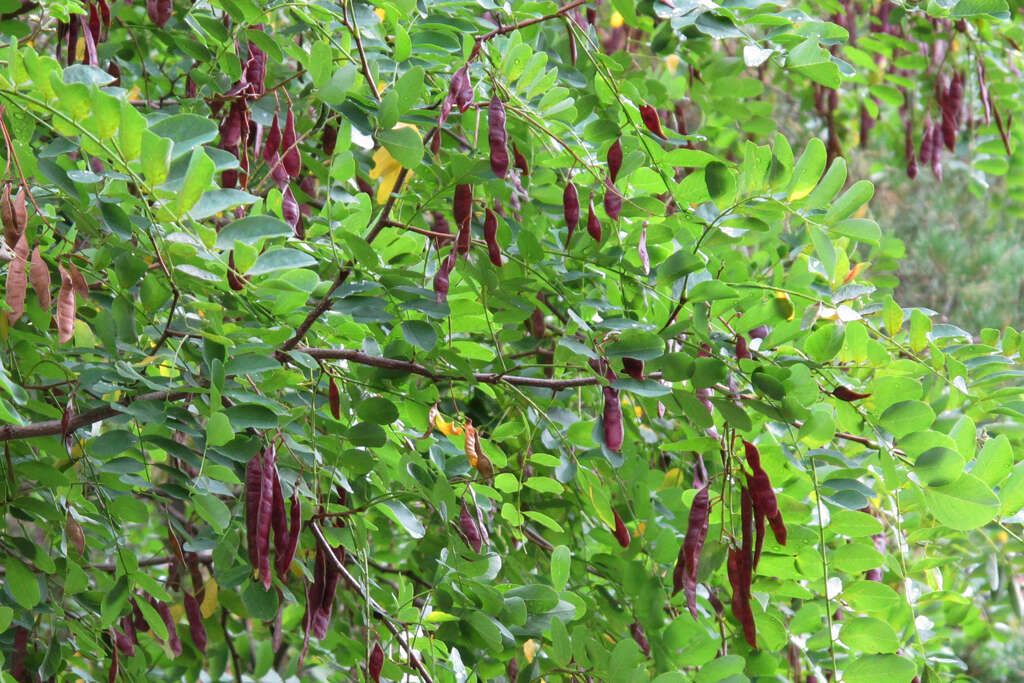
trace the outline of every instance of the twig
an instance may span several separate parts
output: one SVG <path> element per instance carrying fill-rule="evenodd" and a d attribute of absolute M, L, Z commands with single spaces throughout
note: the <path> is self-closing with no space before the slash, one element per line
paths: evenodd
<path fill-rule="evenodd" d="M 411 664 L 419 673 L 421 680 L 425 683 L 433 683 L 433 679 L 424 665 L 417 656 L 407 640 L 384 609 L 377 603 L 347 569 L 337 558 L 316 522 L 312 522 L 310 526 L 318 542 L 325 551 L 325 555 L 344 579 L 385 625 L 408 655 Z"/>
<path fill-rule="evenodd" d="M 233 672 L 236 683 L 241 683 L 242 680 L 238 654 L 234 646 L 233 640 L 228 631 L 227 622 L 228 610 L 222 608 L 221 613 L 221 624 L 227 646 L 231 655 Z"/>
<path fill-rule="evenodd" d="M 353 35 L 357 48 L 360 59 L 361 69 L 374 98 L 380 103 L 381 99 L 377 86 L 370 71 L 357 23 L 356 23 L 353 10 L 350 3 L 346 3 L 342 13 L 345 18 L 344 23 Z M 352 11 L 353 16 L 351 22 L 348 18 L 349 11 Z"/>
<path fill-rule="evenodd" d="M 472 61 L 478 54 L 482 44 L 500 35 L 507 34 L 532 25 L 546 21 L 559 18 L 563 16 L 573 9 L 584 4 L 588 0 L 573 0 L 573 1 L 561 7 L 554 13 L 521 21 L 517 23 L 499 27 L 488 32 L 480 35 L 475 38 L 475 44 L 469 60 Z"/>
<path fill-rule="evenodd" d="M 458 236 L 451 233 L 444 233 L 421 228 L 408 224 L 403 223 L 396 221 L 389 220 L 384 223 L 385 226 L 399 228 L 440 240 L 453 240 Z"/>
<path fill-rule="evenodd" d="M 171 334 L 171 323 L 172 323 L 176 307 L 180 294 L 176 289 L 173 294 L 167 321 L 163 331 L 160 337 L 156 342 L 150 352 L 150 355 L 154 355 L 160 348 Z"/>

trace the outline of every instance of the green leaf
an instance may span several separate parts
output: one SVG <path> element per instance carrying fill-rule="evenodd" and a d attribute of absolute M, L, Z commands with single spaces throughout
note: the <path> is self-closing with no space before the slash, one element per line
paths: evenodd
<path fill-rule="evenodd" d="M 196 204 L 206 190 L 210 188 L 215 170 L 215 164 L 205 153 L 201 147 L 197 147 L 193 152 L 186 171 L 183 184 L 175 199 L 175 215 L 179 217 L 184 214 Z"/>
<path fill-rule="evenodd" d="M 697 283 L 690 291 L 687 296 L 689 300 L 694 302 L 707 301 L 714 301 L 737 298 L 739 295 L 736 290 L 717 279 L 710 279 Z"/>
<path fill-rule="evenodd" d="M 988 486 L 975 476 L 964 473 L 956 482 L 943 486 L 925 488 L 924 493 L 929 511 L 942 524 L 953 529 L 965 531 L 981 527 L 991 521 L 999 511 L 1000 501 Z"/>
<path fill-rule="evenodd" d="M 855 183 L 832 204 L 827 211 L 823 220 L 825 224 L 833 226 L 840 221 L 849 217 L 864 205 L 872 199 L 874 192 L 874 185 L 870 182 L 863 179 Z"/>
<path fill-rule="evenodd" d="M 7 589 L 14 601 L 24 609 L 31 609 L 40 603 L 41 596 L 38 581 L 34 573 L 18 558 L 8 555 L 5 559 L 4 564 L 6 572 L 5 581 Z"/>
<path fill-rule="evenodd" d="M 170 160 L 174 160 L 184 156 L 194 149 L 215 139 L 218 133 L 218 125 L 208 117 L 192 114 L 178 114 L 161 119 L 150 127 L 150 132 L 173 142 L 173 149 Z"/>
<path fill-rule="evenodd" d="M 161 185 L 167 178 L 170 166 L 173 143 L 170 139 L 161 137 L 155 134 L 151 130 L 143 131 L 141 143 L 141 161 L 143 174 L 148 185 L 154 187 Z"/>
<path fill-rule="evenodd" d="M 422 538 L 425 534 L 425 529 L 420 521 L 401 501 L 389 500 L 375 506 L 375 508 L 383 511 L 390 517 L 396 521 L 415 539 Z"/>
<path fill-rule="evenodd" d="M 1008 438 L 1001 434 L 986 441 L 970 472 L 989 486 L 995 486 L 1009 474 L 1013 463 L 1013 451 Z"/>
<path fill-rule="evenodd" d="M 414 170 L 421 162 L 424 150 L 422 140 L 419 134 L 414 129 L 406 127 L 392 129 L 384 132 L 379 137 L 380 141 L 396 161 L 404 168 Z"/>
<path fill-rule="evenodd" d="M 559 545 L 552 551 L 550 563 L 550 571 L 552 583 L 556 590 L 560 591 L 564 589 L 570 575 L 571 561 L 571 552 L 567 546 Z"/>
<path fill-rule="evenodd" d="M 633 329 L 629 329 L 622 332 L 618 339 L 610 344 L 605 349 L 606 355 L 611 358 L 630 357 L 645 361 L 660 357 L 664 353 L 665 343 L 663 339 L 654 333 Z"/>
<path fill-rule="evenodd" d="M 282 220 L 273 216 L 266 215 L 250 216 L 232 222 L 219 231 L 215 247 L 220 250 L 226 250 L 231 249 L 236 241 L 250 245 L 258 244 L 262 239 L 277 237 L 290 237 L 293 233 L 292 228 Z"/>
<path fill-rule="evenodd" d="M 399 415 L 398 410 L 392 402 L 382 397 L 371 397 L 356 403 L 356 412 L 359 418 L 362 420 L 382 425 L 392 424 L 398 419 Z"/>
<path fill-rule="evenodd" d="M 852 658 L 849 664 L 843 671 L 843 679 L 845 683 L 876 683 L 881 680 L 910 682 L 917 672 L 914 663 L 904 657 L 892 654 L 883 654 Z"/>
<path fill-rule="evenodd" d="M 799 200 L 809 195 L 821 178 L 824 171 L 827 157 L 825 145 L 819 138 L 812 138 L 808 143 L 801 157 L 795 164 L 788 191 L 788 200 L 793 201 Z"/>
<path fill-rule="evenodd" d="M 879 246 L 881 239 L 881 231 L 877 223 L 873 220 L 860 218 L 847 218 L 837 222 L 831 226 L 831 230 L 836 233 L 873 246 Z"/>
<path fill-rule="evenodd" d="M 894 404 L 888 407 L 880 417 L 879 424 L 896 438 L 900 439 L 912 433 L 924 430 L 931 426 L 935 419 L 935 413 L 928 404 L 915 400 L 906 400 Z"/>
<path fill-rule="evenodd" d="M 229 419 L 224 413 L 219 411 L 213 413 L 209 418 L 207 423 L 206 434 L 207 445 L 211 447 L 217 447 L 222 446 L 230 442 L 234 437 L 234 433 Z"/>
<path fill-rule="evenodd" d="M 211 524 L 218 533 L 222 533 L 226 530 L 231 519 L 231 513 L 225 503 L 215 496 L 208 494 L 195 493 L 192 497 L 196 512 L 201 518 Z M 220 412 L 216 415 L 222 415 Z"/>
<path fill-rule="evenodd" d="M 315 265 L 318 261 L 312 256 L 299 250 L 287 248 L 278 248 L 263 253 L 246 274 L 254 276 L 263 275 L 281 270 L 304 268 Z"/>
<path fill-rule="evenodd" d="M 438 336 L 436 330 L 433 326 L 423 321 L 417 320 L 410 320 L 401 322 L 401 327 L 403 336 L 408 343 L 426 352 L 432 351 L 437 346 Z"/>
<path fill-rule="evenodd" d="M 999 19 L 1007 19 L 1009 16 L 1009 8 L 1006 0 L 959 0 L 950 11 L 950 17 L 955 18 L 964 18 L 982 15 L 989 15 Z"/>
<path fill-rule="evenodd" d="M 718 161 L 712 161 L 706 165 L 704 171 L 705 181 L 709 196 L 714 200 L 722 200 L 730 201 L 733 194 L 735 194 L 736 183 L 734 173 L 730 168 L 723 163 Z"/>
<path fill-rule="evenodd" d="M 948 484 L 958 479 L 963 472 L 965 459 L 957 452 L 945 447 L 940 446 L 929 449 L 915 459 L 914 470 L 921 482 L 928 486 L 940 486 Z"/>
<path fill-rule="evenodd" d="M 804 350 L 811 359 L 819 363 L 825 363 L 833 359 L 841 351 L 845 335 L 845 330 L 843 326 L 832 323 L 827 323 L 810 334 L 804 344 Z"/>

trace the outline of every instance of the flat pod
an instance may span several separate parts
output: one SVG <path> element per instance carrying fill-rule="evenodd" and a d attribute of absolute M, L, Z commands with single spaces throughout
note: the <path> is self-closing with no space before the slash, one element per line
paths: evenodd
<path fill-rule="evenodd" d="M 189 624 L 190 634 L 197 649 L 205 655 L 207 647 L 207 633 L 204 625 L 202 619 L 199 602 L 193 594 L 185 592 L 184 597 L 184 605 Z"/>
<path fill-rule="evenodd" d="M 620 451 L 624 440 L 623 417 L 621 405 L 619 398 L 619 391 L 609 386 L 602 387 L 604 398 L 603 423 L 605 442 L 609 449 L 616 452 Z"/>
<path fill-rule="evenodd" d="M 503 265 L 500 248 L 497 242 L 496 234 L 497 232 L 497 218 L 494 212 L 488 208 L 485 213 L 484 228 L 484 235 L 488 250 L 489 257 L 493 265 L 500 267 Z"/>
<path fill-rule="evenodd" d="M 524 177 L 529 175 L 529 168 L 527 160 L 523 154 L 519 150 L 516 144 L 513 142 L 513 153 L 514 163 L 516 167 Z"/>
<path fill-rule="evenodd" d="M 604 204 L 605 211 L 612 220 L 618 220 L 621 214 L 622 196 L 615 185 L 611 181 L 607 181 L 605 185 Z"/>
<path fill-rule="evenodd" d="M 621 547 L 628 548 L 630 544 L 630 534 L 618 512 L 613 507 L 613 513 L 615 525 L 614 532 L 614 536 Z"/>
<path fill-rule="evenodd" d="M 8 323 L 13 326 L 23 314 L 28 282 L 26 271 L 27 262 L 29 255 L 28 245 L 25 235 L 21 234 L 14 248 L 14 255 L 9 264 L 6 282 L 5 300 L 10 309 L 7 313 Z M 72 311 L 72 330 L 74 317 Z M 62 282 L 65 274 L 62 270 Z"/>
<path fill-rule="evenodd" d="M 587 229 L 588 233 L 595 241 L 600 242 L 602 238 L 602 227 L 600 221 L 597 216 L 594 207 L 593 199 L 591 198 L 589 202 L 587 222 Z"/>
<path fill-rule="evenodd" d="M 380 678 L 384 660 L 384 652 L 379 642 L 376 642 L 369 655 L 367 667 L 368 673 L 371 679 L 376 683 L 380 683 Z"/>
<path fill-rule="evenodd" d="M 328 394 L 329 396 L 329 408 L 332 415 L 336 420 L 340 420 L 340 394 L 337 384 L 333 375 L 329 376 Z"/>
<path fill-rule="evenodd" d="M 462 533 L 470 546 L 476 553 L 480 553 L 482 546 L 482 539 L 475 519 L 464 502 L 460 512 L 460 526 Z"/>
<path fill-rule="evenodd" d="M 656 110 L 650 105 L 644 104 L 639 107 L 640 114 L 643 122 L 649 131 L 653 134 L 662 139 L 667 139 L 662 129 L 661 121 Z"/>
<path fill-rule="evenodd" d="M 286 118 L 286 123 L 281 140 L 281 145 L 283 149 L 282 162 L 285 169 L 291 178 L 297 178 L 301 171 L 301 157 L 298 149 L 293 110 L 289 107 Z"/>
<path fill-rule="evenodd" d="M 574 231 L 579 221 L 580 209 L 578 194 L 576 187 L 572 181 L 568 181 L 563 191 L 563 215 L 570 234 Z"/>
<path fill-rule="evenodd" d="M 609 172 L 609 177 L 612 183 L 614 183 L 621 168 L 623 157 L 623 152 L 620 140 L 616 140 L 609 149 L 607 156 L 607 160 Z"/>
<path fill-rule="evenodd" d="M 461 112 L 465 112 L 472 104 L 474 97 L 474 92 L 468 74 L 469 63 L 467 63 L 455 72 L 450 83 L 449 97 L 458 107 Z"/>

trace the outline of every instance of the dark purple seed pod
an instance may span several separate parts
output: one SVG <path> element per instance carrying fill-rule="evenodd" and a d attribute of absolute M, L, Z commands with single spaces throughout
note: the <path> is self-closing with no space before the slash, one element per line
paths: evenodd
<path fill-rule="evenodd" d="M 147 13 L 150 19 L 157 27 L 161 28 L 167 23 L 171 16 L 173 7 L 172 0 L 147 0 Z M 73 41 L 70 50 L 73 50 Z"/>
<path fill-rule="evenodd" d="M 268 165 L 279 163 L 279 154 L 281 141 L 282 137 L 279 125 L 279 120 L 275 113 L 271 127 L 267 135 L 262 148 L 262 157 Z"/>
<path fill-rule="evenodd" d="M 610 148 L 607 155 L 607 160 L 609 173 L 609 177 L 612 183 L 615 182 L 623 161 L 623 153 L 620 141 L 621 140 L 617 139 Z"/>
<path fill-rule="evenodd" d="M 587 227 L 588 234 L 596 241 L 600 242 L 602 238 L 602 227 L 594 208 L 593 199 L 591 198 L 589 202 L 588 210 Z"/>
<path fill-rule="evenodd" d="M 750 359 L 752 356 L 747 343 L 746 338 L 741 334 L 737 334 L 735 342 L 735 354 L 737 359 Z"/>
<path fill-rule="evenodd" d="M 619 397 L 619 391 L 609 386 L 602 387 L 604 397 L 603 426 L 605 442 L 610 451 L 620 452 L 624 438 L 623 415 Z"/>
<path fill-rule="evenodd" d="M 579 220 L 579 201 L 576 187 L 572 181 L 568 181 L 563 191 L 563 210 L 564 218 L 570 234 L 575 230 Z"/>
<path fill-rule="evenodd" d="M 524 177 L 529 175 L 529 168 L 528 163 L 525 157 L 518 149 L 517 145 L 513 142 L 513 154 L 515 167 L 519 170 Z"/>
<path fill-rule="evenodd" d="M 467 63 L 454 74 L 451 81 L 448 98 L 458 106 L 460 112 L 464 112 L 472 105 L 474 98 L 474 91 L 468 75 L 469 64 Z"/>
<path fill-rule="evenodd" d="M 488 250 L 489 257 L 493 265 L 499 267 L 503 266 L 500 248 L 497 242 L 496 236 L 497 228 L 497 218 L 494 212 L 488 208 L 485 213 L 484 228 L 484 235 Z"/>
<path fill-rule="evenodd" d="M 476 553 L 480 553 L 482 546 L 482 539 L 476 521 L 464 502 L 460 512 L 460 528 L 468 544 Z"/>
<path fill-rule="evenodd" d="M 185 592 L 184 597 L 184 605 L 187 618 L 189 623 L 189 627 L 193 642 L 198 650 L 205 654 L 207 645 L 207 633 L 204 625 L 202 619 L 199 602 L 193 594 Z"/>
<path fill-rule="evenodd" d="M 613 220 L 618 220 L 621 212 L 622 200 L 622 196 L 615 185 L 611 181 L 607 181 L 604 196 L 604 206 L 606 214 Z"/>
<path fill-rule="evenodd" d="M 505 107 L 496 94 L 490 100 L 488 111 L 488 134 L 490 146 L 490 164 L 493 172 L 499 177 L 505 178 L 509 167 L 509 157 L 507 145 L 506 116 Z"/>
<path fill-rule="evenodd" d="M 298 149 L 293 110 L 289 108 L 286 118 L 286 123 L 285 128 L 282 134 L 281 143 L 283 150 L 282 163 L 291 178 L 297 178 L 301 172 L 301 157 Z"/>
<path fill-rule="evenodd" d="M 622 357 L 623 371 L 632 378 L 639 381 L 644 379 L 644 361 L 639 359 L 628 357 Z"/>
<path fill-rule="evenodd" d="M 380 683 L 380 678 L 384 660 L 384 655 L 383 650 L 379 642 L 376 642 L 369 656 L 367 666 L 368 673 L 371 679 L 376 683 Z"/>
<path fill-rule="evenodd" d="M 618 512 L 613 507 L 613 515 L 615 524 L 614 535 L 621 547 L 628 548 L 631 540 L 629 532 Z"/>

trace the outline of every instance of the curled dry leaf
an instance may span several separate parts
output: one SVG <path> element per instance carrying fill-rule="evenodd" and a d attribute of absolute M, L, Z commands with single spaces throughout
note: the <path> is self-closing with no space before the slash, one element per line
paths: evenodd
<path fill-rule="evenodd" d="M 32 252 L 29 267 L 29 279 L 42 309 L 47 311 L 50 309 L 51 301 L 50 286 L 51 288 L 51 277 L 47 266 L 41 255 L 37 245 Z"/>
<path fill-rule="evenodd" d="M 86 541 L 83 529 L 69 511 L 66 518 L 65 530 L 68 541 L 75 549 L 80 556 L 85 554 L 86 546 Z"/>
<path fill-rule="evenodd" d="M 29 253 L 28 246 L 24 233 L 18 239 L 14 248 L 14 256 L 9 265 L 6 283 L 5 300 L 10 309 L 7 313 L 9 324 L 13 326 L 23 314 L 28 281 L 26 269 Z"/>
<path fill-rule="evenodd" d="M 59 343 L 64 344 L 73 338 L 76 315 L 76 302 L 72 279 L 70 273 L 58 264 L 58 268 L 61 278 L 61 286 L 57 302 L 57 326 Z"/>

